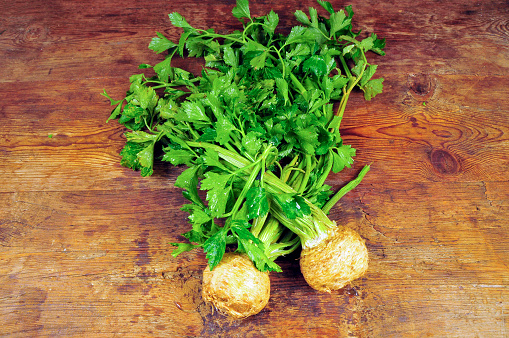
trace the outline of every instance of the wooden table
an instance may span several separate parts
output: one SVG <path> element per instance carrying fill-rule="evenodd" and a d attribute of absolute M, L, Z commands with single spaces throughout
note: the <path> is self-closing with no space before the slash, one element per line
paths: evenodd
<path fill-rule="evenodd" d="M 109 102 L 100 94 L 105 87 L 113 97 L 120 98 L 128 88 L 128 78 L 141 63 L 155 64 L 163 58 L 146 48 L 157 30 L 175 41 L 181 32 L 170 25 L 167 14 L 178 10 L 192 25 L 229 31 L 240 27 L 230 13 L 235 1 L 128 1 L 1 0 L 0 44 L 0 336 L 11 337 L 401 337 L 509 337 L 509 89 L 509 7 L 507 1 L 422 1 L 352 1 L 356 28 L 387 38 L 386 57 L 371 56 L 385 85 L 383 94 L 366 103 L 359 92 L 351 97 L 342 126 L 344 140 L 359 150 L 353 168 L 329 177 L 327 183 L 338 188 L 365 164 L 372 162 L 372 169 L 359 187 L 344 197 L 329 217 L 353 225 L 367 241 L 371 261 L 368 273 L 345 290 L 323 295 L 308 287 L 300 274 L 296 256 L 280 260 L 284 273 L 271 273 L 272 291 L 270 303 L 260 314 L 241 321 L 226 319 L 201 301 L 201 272 L 207 263 L 203 254 L 197 251 L 172 258 L 170 242 L 181 241 L 179 234 L 188 229 L 186 214 L 178 209 L 185 202 L 180 191 L 172 186 L 181 169 L 157 162 L 154 176 L 146 178 L 118 164 L 124 129 L 116 122 L 105 123 L 110 111 Z M 282 29 L 296 25 L 292 12 L 316 5 L 314 1 L 251 1 L 251 13 L 265 15 L 271 8 L 278 12 Z M 332 1 L 337 10 L 347 3 Z"/>

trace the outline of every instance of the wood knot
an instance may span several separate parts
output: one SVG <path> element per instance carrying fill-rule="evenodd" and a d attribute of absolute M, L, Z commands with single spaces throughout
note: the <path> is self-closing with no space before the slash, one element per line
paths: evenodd
<path fill-rule="evenodd" d="M 44 40 L 47 36 L 48 32 L 47 28 L 38 23 L 35 23 L 28 25 L 24 31 L 21 38 L 22 42 L 33 42 L 39 40 Z"/>
<path fill-rule="evenodd" d="M 432 133 L 437 136 L 443 138 L 449 138 L 453 136 L 453 135 L 450 131 L 446 130 L 432 130 Z"/>
<path fill-rule="evenodd" d="M 425 129 L 427 128 L 423 126 L 420 126 L 418 121 L 417 118 L 416 118 L 412 116 L 412 117 L 409 118 L 409 119 L 412 124 L 413 129 L 414 128 Z"/>
<path fill-rule="evenodd" d="M 416 99 L 421 100 L 426 100 L 430 98 L 433 94 L 435 89 L 435 81 L 427 74 L 420 73 L 418 74 L 410 74 L 408 78 L 408 85 L 410 90 L 410 94 Z"/>
<path fill-rule="evenodd" d="M 430 155 L 430 161 L 433 167 L 437 172 L 441 174 L 448 175 L 453 174 L 458 172 L 460 166 L 457 159 L 453 155 L 446 151 L 441 149 L 433 150 Z"/>

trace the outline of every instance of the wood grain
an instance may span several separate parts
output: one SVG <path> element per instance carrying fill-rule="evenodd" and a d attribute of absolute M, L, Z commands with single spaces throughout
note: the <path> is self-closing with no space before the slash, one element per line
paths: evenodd
<path fill-rule="evenodd" d="M 123 130 L 116 122 L 105 123 L 110 111 L 109 101 L 100 95 L 104 88 L 114 97 L 121 97 L 128 88 L 128 78 L 141 63 L 155 64 L 163 58 L 146 48 L 157 30 L 175 41 L 181 32 L 170 26 L 167 14 L 177 10 L 194 25 L 226 32 L 238 28 L 238 22 L 229 14 L 236 1 L 159 1 L 141 2 L 129 0 L 78 1 L 0 1 L 3 14 L 0 23 L 0 189 L 0 336 L 11 337 L 503 337 L 509 337 L 509 177 L 509 4 L 505 1 L 352 1 L 357 29 L 387 38 L 386 57 L 369 56 L 379 66 L 377 75 L 385 78 L 384 93 L 367 103 L 359 92 L 352 95 L 341 127 L 344 140 L 358 149 L 354 167 L 328 178 L 327 183 L 338 189 L 365 164 L 372 163 L 372 169 L 360 185 L 331 210 L 330 218 L 359 230 L 368 245 L 371 265 L 366 275 L 345 289 L 331 294 L 319 294 L 307 286 L 299 271 L 297 254 L 279 260 L 284 272 L 271 274 L 271 302 L 259 315 L 238 322 L 215 312 L 201 300 L 201 272 L 207 261 L 199 251 L 171 257 L 172 242 L 184 240 L 179 235 L 188 228 L 185 212 L 178 210 L 185 200 L 173 184 L 181 169 L 157 162 L 153 176 L 147 178 L 120 166 L 118 154 L 124 143 Z M 292 11 L 308 9 L 315 1 L 251 1 L 251 13 L 259 16 L 273 9 L 279 14 L 282 33 L 295 24 Z M 196 72 L 202 63 L 176 60 L 177 64 Z M 347 3 L 331 1 L 338 9 Z"/>

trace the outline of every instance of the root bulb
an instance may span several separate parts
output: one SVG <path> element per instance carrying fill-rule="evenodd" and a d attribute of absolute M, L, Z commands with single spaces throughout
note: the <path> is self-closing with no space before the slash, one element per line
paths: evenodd
<path fill-rule="evenodd" d="M 329 230 L 328 237 L 319 244 L 311 248 L 303 249 L 301 253 L 300 263 L 301 271 L 307 283 L 313 288 L 319 291 L 325 292 L 329 292 L 340 289 L 350 282 L 362 276 L 366 271 L 368 267 L 368 252 L 364 241 L 357 232 L 347 227 L 338 226 Z"/>
<path fill-rule="evenodd" d="M 253 264 L 247 255 L 235 253 L 225 253 L 221 262 L 211 271 L 208 265 L 203 274 L 203 281 L 202 296 L 205 301 L 212 303 L 219 312 L 237 319 L 245 318 L 258 313 L 267 305 L 270 295 L 270 281 L 268 273 L 259 271 Z"/>

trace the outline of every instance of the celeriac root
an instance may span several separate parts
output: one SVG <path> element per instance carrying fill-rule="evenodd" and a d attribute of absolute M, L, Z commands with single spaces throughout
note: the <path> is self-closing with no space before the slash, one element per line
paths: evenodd
<path fill-rule="evenodd" d="M 313 288 L 319 291 L 325 292 L 329 292 L 343 288 L 350 282 L 362 276 L 366 271 L 368 267 L 368 252 L 364 241 L 357 232 L 347 227 L 341 226 L 337 226 L 330 229 L 327 237 L 317 245 L 310 248 L 304 248 L 301 253 L 300 263 L 301 271 L 307 283 Z"/>
<path fill-rule="evenodd" d="M 203 273 L 203 277 L 202 296 L 205 301 L 212 303 L 219 312 L 237 319 L 245 318 L 258 313 L 267 305 L 270 295 L 270 281 L 268 273 L 259 271 L 253 264 L 247 255 L 235 253 L 225 253 L 220 263 L 211 271 L 208 266 Z"/>

